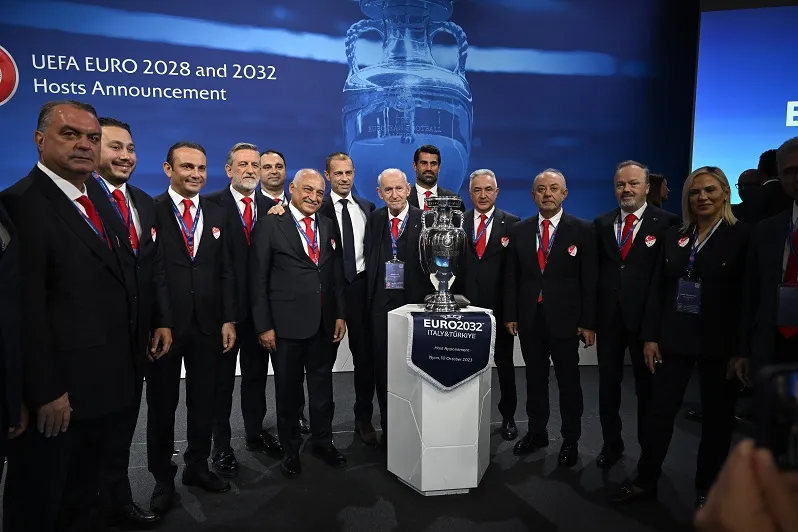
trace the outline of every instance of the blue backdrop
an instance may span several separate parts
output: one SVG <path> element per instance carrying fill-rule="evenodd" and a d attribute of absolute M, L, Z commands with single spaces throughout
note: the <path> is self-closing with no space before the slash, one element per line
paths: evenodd
<path fill-rule="evenodd" d="M 299 167 L 322 167 L 326 154 L 339 149 L 353 153 L 359 193 L 373 198 L 377 171 L 398 165 L 412 178 L 412 150 L 429 141 L 443 148 L 441 184 L 466 194 L 468 174 L 476 168 L 491 167 L 499 177 L 501 207 L 526 217 L 536 212 L 529 193 L 532 177 L 548 166 L 564 171 L 571 192 L 565 209 L 589 219 L 615 205 L 611 181 L 617 161 L 638 158 L 678 182 L 688 168 L 693 58 L 678 25 L 692 15 L 674 11 L 669 0 L 614 1 L 570 0 L 480 0 L 455 2 L 450 17 L 444 0 L 416 0 L 407 13 L 386 12 L 376 0 L 293 0 L 289 2 L 229 0 L 221 6 L 210 2 L 130 0 L 77 2 L 4 0 L 0 15 L 0 45 L 14 57 L 21 78 L 15 95 L 0 108 L 2 129 L 0 189 L 26 174 L 37 157 L 32 139 L 38 107 L 47 100 L 68 97 L 93 103 L 101 114 L 131 123 L 139 160 L 134 182 L 154 195 L 168 186 L 160 167 L 169 145 L 178 140 L 195 140 L 208 148 L 209 191 L 226 185 L 225 152 L 236 142 L 250 142 L 285 153 L 290 177 Z M 779 38 L 765 35 L 762 40 L 740 39 L 748 47 Z M 346 49 L 356 52 L 359 69 L 348 62 Z M 131 73 L 103 71 L 114 62 Z M 467 51 L 463 76 L 458 71 L 463 51 Z M 134 96 L 113 96 L 113 90 L 133 92 Z M 176 99 L 173 88 L 194 99 Z M 424 50 L 431 32 L 431 53 Z M 417 12 L 427 7 L 427 19 Z"/>
<path fill-rule="evenodd" d="M 790 137 L 798 136 L 798 107 L 793 125 L 787 126 L 788 102 L 798 101 L 798 72 L 793 72 L 794 53 L 798 45 L 798 35 L 795 30 L 798 23 L 798 7 L 773 8 L 702 12 L 701 19 L 692 166 L 714 165 L 721 167 L 733 183 L 742 171 L 757 166 L 759 155 L 768 149 L 775 148 Z M 733 202 L 740 202 L 737 191 L 733 188 Z"/>

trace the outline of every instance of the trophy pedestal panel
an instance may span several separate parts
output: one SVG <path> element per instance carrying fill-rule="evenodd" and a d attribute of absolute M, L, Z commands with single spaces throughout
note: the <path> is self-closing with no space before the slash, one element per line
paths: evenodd
<path fill-rule="evenodd" d="M 449 391 L 442 391 L 409 367 L 407 357 L 412 312 L 424 312 L 424 305 L 407 305 L 388 313 L 388 443 L 387 454 L 388 470 L 413 489 L 426 496 L 464 493 L 478 486 L 490 462 L 491 370 L 485 371 Z M 491 313 L 491 311 L 477 307 L 468 307 L 463 313 Z"/>

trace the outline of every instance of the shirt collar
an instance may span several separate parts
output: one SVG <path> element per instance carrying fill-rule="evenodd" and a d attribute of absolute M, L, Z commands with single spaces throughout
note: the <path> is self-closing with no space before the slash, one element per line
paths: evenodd
<path fill-rule="evenodd" d="M 559 212 L 549 219 L 551 224 L 552 228 L 556 229 L 560 221 L 563 214 L 563 210 L 564 209 L 560 208 Z M 540 227 L 542 227 L 542 223 L 545 218 L 539 215 L 538 216 L 539 220 L 538 223 Z"/>
<path fill-rule="evenodd" d="M 798 227 L 798 201 L 797 201 L 793 203 L 792 216 L 794 227 Z"/>
<path fill-rule="evenodd" d="M 419 195 L 425 195 L 425 192 L 428 190 L 432 193 L 432 196 L 437 196 L 438 194 L 438 189 L 437 182 L 432 188 L 428 189 L 427 189 L 417 184 L 416 185 L 417 190 Z"/>
<path fill-rule="evenodd" d="M 315 213 L 309 216 L 307 216 L 304 214 L 291 203 L 289 205 L 289 209 L 293 216 L 297 222 L 301 222 L 304 218 L 309 217 L 315 222 L 316 218 L 315 217 Z"/>
<path fill-rule="evenodd" d="M 647 202 L 644 202 L 642 206 L 638 209 L 632 213 L 628 213 L 622 209 L 620 209 L 619 218 L 621 221 L 625 221 L 625 217 L 629 214 L 634 214 L 637 221 L 641 220 L 645 211 L 647 207 Z"/>
<path fill-rule="evenodd" d="M 489 212 L 484 213 L 486 216 L 486 220 L 491 218 L 493 215 L 495 211 L 495 206 L 488 211 Z M 480 220 L 481 214 L 475 208 L 474 211 L 474 217 L 476 223 Z"/>
<path fill-rule="evenodd" d="M 109 181 L 99 174 L 94 174 L 104 182 L 109 192 L 113 193 L 114 190 L 117 189 L 121 191 L 126 198 L 127 196 L 127 190 L 126 183 L 122 183 L 118 188 L 109 182 Z"/>
<path fill-rule="evenodd" d="M 264 196 L 270 199 L 274 199 L 275 197 L 268 193 L 265 189 L 261 188 L 260 190 Z M 285 193 L 286 192 L 282 191 L 279 196 L 277 196 L 281 203 L 286 203 Z"/>
<path fill-rule="evenodd" d="M 388 208 L 389 220 L 391 220 L 395 218 L 399 219 L 402 222 L 407 215 L 409 211 L 409 204 L 407 201 L 403 209 L 399 214 L 398 216 L 394 216 L 390 211 Z"/>
<path fill-rule="evenodd" d="M 81 191 L 75 185 L 59 176 L 48 168 L 40 161 L 37 164 L 38 168 L 49 177 L 70 200 L 75 201 L 82 196 L 86 195 L 86 193 Z"/>
<path fill-rule="evenodd" d="M 349 201 L 349 203 L 354 203 L 354 199 L 351 192 L 345 197 L 339 195 L 333 191 L 331 191 L 330 196 L 334 204 L 338 203 L 340 200 L 345 199 Z"/>
<path fill-rule="evenodd" d="M 254 203 L 254 195 L 255 191 L 254 191 L 247 196 L 246 196 L 242 194 L 231 185 L 230 186 L 230 191 L 237 205 L 244 197 L 247 197 L 252 198 Z"/>
<path fill-rule="evenodd" d="M 185 198 L 179 194 L 170 186 L 168 190 L 169 195 L 172 200 L 176 206 L 180 206 L 185 199 L 189 199 L 192 203 L 195 209 L 198 208 L 199 198 L 199 194 L 191 198 Z"/>

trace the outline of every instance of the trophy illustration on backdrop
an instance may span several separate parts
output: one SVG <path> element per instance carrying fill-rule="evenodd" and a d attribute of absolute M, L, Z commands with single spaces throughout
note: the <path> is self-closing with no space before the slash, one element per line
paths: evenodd
<path fill-rule="evenodd" d="M 346 53 L 350 72 L 344 85 L 343 126 L 347 150 L 356 166 L 355 188 L 359 194 L 373 201 L 378 201 L 374 180 L 381 171 L 388 167 L 407 168 L 412 164 L 414 150 L 423 144 L 432 144 L 440 148 L 442 161 L 439 185 L 458 192 L 467 172 L 471 147 L 473 114 L 471 93 L 465 75 L 468 42 L 461 27 L 448 20 L 453 11 L 453 0 L 353 0 L 359 2 L 361 10 L 370 18 L 353 24 L 346 34 Z M 438 65 L 432 54 L 431 44 L 435 36 L 443 32 L 455 37 L 458 53 L 456 65 L 453 70 Z M 376 32 L 382 37 L 382 60 L 378 63 L 361 69 L 356 54 L 357 43 L 367 32 Z"/>
<path fill-rule="evenodd" d="M 460 210 L 462 203 L 459 197 L 429 197 L 424 202 L 429 209 L 422 217 L 422 229 L 419 241 L 421 268 L 429 275 L 438 292 L 426 298 L 426 310 L 432 312 L 457 312 L 459 307 L 450 289 L 466 251 L 466 234 L 463 228 L 463 212 Z M 432 226 L 427 226 L 427 217 L 433 217 Z M 457 226 L 453 221 L 456 216 L 458 220 Z"/>

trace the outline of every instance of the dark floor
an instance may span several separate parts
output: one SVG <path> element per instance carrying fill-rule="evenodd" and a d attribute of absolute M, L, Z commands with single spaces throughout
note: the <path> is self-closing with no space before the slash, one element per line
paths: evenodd
<path fill-rule="evenodd" d="M 234 447 L 242 468 L 229 493 L 211 496 L 195 488 L 185 489 L 177 480 L 178 505 L 157 529 L 163 531 L 269 531 L 380 532 L 384 531 L 433 532 L 585 531 L 610 530 L 614 532 L 690 530 L 694 495 L 692 487 L 700 425 L 679 416 L 660 487 L 660 502 L 644 502 L 632 507 L 616 507 L 607 503 L 607 498 L 633 469 L 640 450 L 636 441 L 634 395 L 630 368 L 624 383 L 623 417 L 627 456 L 606 475 L 594 465 L 602 443 L 598 411 L 597 367 L 581 367 L 585 406 L 579 464 L 571 471 L 555 467 L 560 444 L 556 383 L 552 375 L 550 437 L 549 449 L 521 458 L 512 455 L 512 442 L 504 442 L 497 433 L 491 439 L 492 463 L 479 486 L 467 495 L 424 497 L 405 486 L 386 471 L 383 456 L 354 440 L 351 407 L 353 400 L 352 373 L 334 374 L 336 413 L 334 422 L 335 442 L 348 459 L 348 466 L 341 470 L 330 469 L 305 451 L 302 456 L 303 474 L 296 480 L 287 480 L 280 474 L 276 460 L 243 450 L 243 433 L 237 384 L 232 418 Z M 146 468 L 145 426 L 146 409 L 143 405 L 131 454 L 130 476 L 135 500 L 147 508 L 154 482 Z M 517 369 L 519 392 L 518 426 L 522 435 L 527 431 L 524 414 L 524 369 Z M 185 449 L 185 409 L 181 404 L 178 420 L 176 449 Z M 267 392 L 269 404 L 266 427 L 275 425 L 272 379 Z M 498 380 L 493 374 L 494 429 L 498 427 Z M 692 382 L 685 401 L 697 401 L 696 384 Z M 182 457 L 174 457 L 182 466 Z"/>

